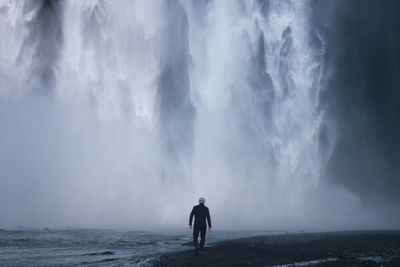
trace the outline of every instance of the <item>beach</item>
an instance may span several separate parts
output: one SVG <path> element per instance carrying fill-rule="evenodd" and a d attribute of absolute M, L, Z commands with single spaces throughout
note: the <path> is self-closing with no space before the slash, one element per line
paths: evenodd
<path fill-rule="evenodd" d="M 151 266 L 400 266 L 400 230 L 392 231 L 353 231 L 310 233 L 280 234 L 236 239 L 221 242 L 205 248 L 204 254 L 195 256 L 193 249 L 171 253 L 162 254 Z"/>

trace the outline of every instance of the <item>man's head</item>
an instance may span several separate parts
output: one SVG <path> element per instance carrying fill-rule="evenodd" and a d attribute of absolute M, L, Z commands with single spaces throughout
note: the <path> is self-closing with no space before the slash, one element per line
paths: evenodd
<path fill-rule="evenodd" d="M 204 204 L 205 202 L 205 198 L 201 197 L 200 196 L 199 201 L 200 204 Z"/>

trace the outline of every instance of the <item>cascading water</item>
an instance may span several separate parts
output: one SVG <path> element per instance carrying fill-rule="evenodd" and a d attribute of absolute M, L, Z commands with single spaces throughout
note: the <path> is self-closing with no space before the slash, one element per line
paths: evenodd
<path fill-rule="evenodd" d="M 0 1 L 0 54 L 1 148 L 1 203 L 13 203 L 12 207 L 1 205 L 0 225 L 91 225 L 105 227 L 175 226 L 186 223 L 189 209 L 199 196 L 205 196 L 213 214 L 216 227 L 273 229 L 277 228 L 336 227 L 358 207 L 358 199 L 345 190 L 329 188 L 323 183 L 324 159 L 320 152 L 319 142 L 324 120 L 324 111 L 319 102 L 322 87 L 324 39 L 311 23 L 311 2 L 293 1 L 127 1 Z M 329 146 L 324 148 L 329 155 Z"/>

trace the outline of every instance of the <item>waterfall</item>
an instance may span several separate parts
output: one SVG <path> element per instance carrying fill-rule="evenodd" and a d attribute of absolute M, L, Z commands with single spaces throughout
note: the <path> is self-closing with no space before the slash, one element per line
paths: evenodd
<path fill-rule="evenodd" d="M 229 0 L 181 1 L 176 0 L 132 1 L 127 0 L 109 1 L 0 1 L 0 53 L 1 153 L 0 174 L 4 179 L 0 200 L 15 202 L 13 211 L 3 206 L 0 223 L 11 224 L 27 221 L 34 225 L 53 223 L 57 225 L 87 225 L 135 227 L 146 225 L 177 225 L 186 219 L 188 209 L 199 196 L 204 196 L 215 214 L 215 222 L 227 227 L 254 228 L 307 227 L 332 221 L 333 216 L 326 209 L 341 210 L 341 206 L 327 204 L 340 197 L 357 204 L 356 197 L 346 191 L 322 194 L 326 187 L 323 181 L 324 166 L 331 149 L 328 141 L 322 156 L 320 142 L 326 116 L 319 100 L 323 85 L 325 38 L 312 23 L 311 2 L 290 0 L 268 1 L 233 1 Z M 54 214 L 52 218 L 46 216 L 30 219 L 32 213 Z M 19 192 L 10 195 L 6 190 Z M 317 209 L 320 215 L 311 216 Z"/>

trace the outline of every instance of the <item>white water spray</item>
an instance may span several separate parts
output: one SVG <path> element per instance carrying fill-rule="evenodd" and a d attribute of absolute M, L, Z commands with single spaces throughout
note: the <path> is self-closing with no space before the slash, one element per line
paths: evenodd
<path fill-rule="evenodd" d="M 321 182 L 323 163 L 320 159 L 318 141 L 324 114 L 318 103 L 321 87 L 323 39 L 310 31 L 309 2 L 287 1 L 98 1 L 24 1 L 1 1 L 0 93 L 1 103 L 2 151 L 0 201 L 13 204 L 0 206 L 0 225 L 69 226 L 125 227 L 172 226 L 185 225 L 191 206 L 199 196 L 204 196 L 211 209 L 216 227 L 273 229 L 311 227 L 335 227 L 357 207 L 357 200 L 345 191 L 327 190 Z M 330 201 L 338 198 L 350 204 L 346 210 Z M 334 216 L 331 212 L 340 212 L 340 217 Z"/>

